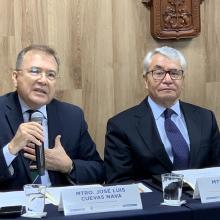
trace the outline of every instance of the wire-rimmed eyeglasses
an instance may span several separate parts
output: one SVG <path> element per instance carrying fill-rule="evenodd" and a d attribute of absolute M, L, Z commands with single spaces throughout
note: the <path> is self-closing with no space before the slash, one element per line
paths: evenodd
<path fill-rule="evenodd" d="M 183 76 L 184 71 L 183 70 L 179 70 L 175 69 L 167 70 L 168 71 L 161 69 L 154 69 L 156 70 L 152 70 L 145 73 L 147 74 L 152 73 L 152 77 L 157 80 L 161 80 L 165 78 L 166 74 L 169 74 L 170 78 L 174 80 L 180 80 L 184 77 Z"/>
<path fill-rule="evenodd" d="M 56 79 L 57 75 L 57 72 L 53 70 L 46 70 L 42 68 L 38 67 L 29 67 L 31 68 L 23 69 L 18 69 L 15 71 L 24 71 L 31 75 L 35 77 L 42 77 L 43 75 L 43 73 L 45 73 L 45 77 L 50 80 L 52 81 Z"/>

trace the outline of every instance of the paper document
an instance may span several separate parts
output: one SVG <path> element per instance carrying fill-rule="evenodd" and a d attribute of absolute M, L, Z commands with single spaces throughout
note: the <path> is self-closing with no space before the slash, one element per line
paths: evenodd
<path fill-rule="evenodd" d="M 1 192 L 0 195 L 0 207 L 7 206 L 11 206 L 20 205 L 24 206 L 25 204 L 25 196 L 24 191 L 13 191 L 11 192 Z"/>
<path fill-rule="evenodd" d="M 8 192 L 0 192 L 0 207 L 7 206 L 20 205 L 25 206 L 25 195 L 24 191 L 12 191 Z M 58 205 L 60 197 L 61 191 L 65 190 L 63 189 L 80 188 L 78 189 L 83 188 L 88 187 L 86 188 L 97 186 L 102 186 L 98 184 L 94 185 L 79 185 L 75 186 L 57 187 L 48 187 L 46 190 L 45 198 L 46 197 L 45 203 L 48 204 L 52 203 L 50 204 Z"/>
<path fill-rule="evenodd" d="M 220 176 L 220 167 L 214 167 L 212 168 L 196 169 L 180 170 L 176 171 L 172 171 L 172 173 L 181 174 L 185 175 L 184 176 L 184 182 L 188 184 L 194 191 L 195 189 L 196 181 L 198 178 L 207 177 L 215 177 Z"/>
<path fill-rule="evenodd" d="M 142 183 L 137 183 L 139 191 L 141 192 L 139 193 L 151 192 L 153 191 Z"/>

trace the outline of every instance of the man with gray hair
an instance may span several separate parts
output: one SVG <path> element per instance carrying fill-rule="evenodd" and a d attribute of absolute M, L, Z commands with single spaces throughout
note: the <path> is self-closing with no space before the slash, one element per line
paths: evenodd
<path fill-rule="evenodd" d="M 185 76 L 186 66 L 186 62 L 185 58 L 180 51 L 170 47 L 165 46 L 148 53 L 144 59 L 144 70 L 143 75 L 148 95 L 140 104 L 122 112 L 112 118 L 108 121 L 107 128 L 105 148 L 106 182 L 111 183 L 127 182 L 138 181 L 150 178 L 154 175 L 170 172 L 176 170 L 194 168 L 202 168 L 220 165 L 220 136 L 219 131 L 215 117 L 212 111 L 187 103 L 183 102 L 179 100 L 181 93 Z"/>

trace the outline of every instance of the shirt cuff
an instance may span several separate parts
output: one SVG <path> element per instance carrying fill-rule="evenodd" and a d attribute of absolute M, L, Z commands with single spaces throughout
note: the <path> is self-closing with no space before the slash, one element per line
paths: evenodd
<path fill-rule="evenodd" d="M 15 159 L 17 155 L 14 155 L 10 153 L 8 146 L 8 144 L 3 147 L 3 152 L 7 166 L 11 166 L 10 165 L 14 159 Z"/>

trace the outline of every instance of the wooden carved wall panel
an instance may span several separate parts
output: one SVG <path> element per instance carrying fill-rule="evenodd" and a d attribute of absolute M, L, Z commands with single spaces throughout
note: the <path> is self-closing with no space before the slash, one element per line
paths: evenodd
<path fill-rule="evenodd" d="M 161 39 L 172 39 L 189 38 L 197 36 L 200 32 L 201 28 L 200 21 L 200 5 L 203 0 L 143 0 L 142 2 L 149 6 L 151 11 L 151 33 L 153 37 Z"/>

